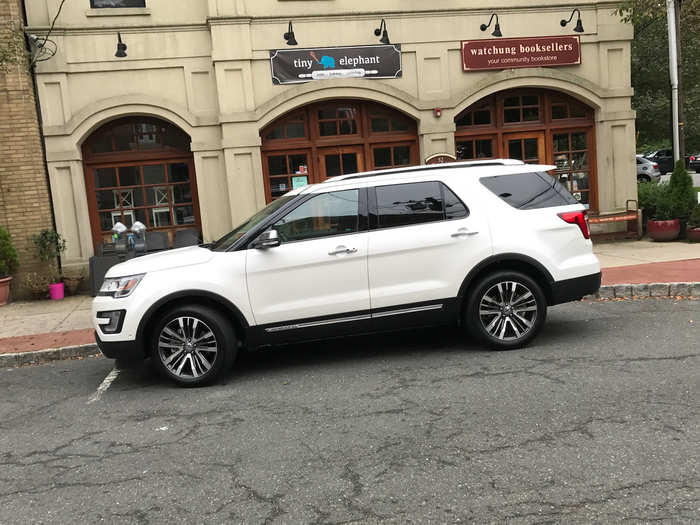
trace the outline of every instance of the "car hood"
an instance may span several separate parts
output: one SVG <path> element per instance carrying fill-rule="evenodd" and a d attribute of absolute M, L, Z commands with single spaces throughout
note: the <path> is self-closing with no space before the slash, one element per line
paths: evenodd
<path fill-rule="evenodd" d="M 107 273 L 106 277 L 118 277 L 145 273 L 182 267 L 206 263 L 214 257 L 214 253 L 206 248 L 195 246 L 178 249 L 169 250 L 131 259 L 110 268 Z"/>

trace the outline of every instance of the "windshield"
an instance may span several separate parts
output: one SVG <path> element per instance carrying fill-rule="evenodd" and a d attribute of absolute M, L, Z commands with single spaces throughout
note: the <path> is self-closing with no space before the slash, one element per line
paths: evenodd
<path fill-rule="evenodd" d="M 252 229 L 287 203 L 296 197 L 296 195 L 285 195 L 272 202 L 249 218 L 229 233 L 220 239 L 214 242 L 209 248 L 214 251 L 226 251 L 239 239 Z"/>

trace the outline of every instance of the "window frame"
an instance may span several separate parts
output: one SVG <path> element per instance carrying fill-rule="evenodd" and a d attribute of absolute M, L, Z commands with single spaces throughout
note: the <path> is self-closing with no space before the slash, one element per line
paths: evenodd
<path fill-rule="evenodd" d="M 95 5 L 95 0 L 90 0 L 90 9 L 142 9 L 147 7 L 146 0 L 142 0 L 143 5 L 133 6 L 104 6 L 106 5 L 98 6 Z"/>
<path fill-rule="evenodd" d="M 418 181 L 376 185 L 368 188 L 369 224 L 370 231 L 379 230 L 385 230 L 399 228 L 414 227 L 442 222 L 451 222 L 468 218 L 471 214 L 469 206 L 465 203 L 459 195 L 443 181 L 435 179 Z M 393 186 L 401 186 L 427 183 L 437 183 L 440 189 L 441 199 L 443 203 L 443 218 L 438 220 L 434 220 L 418 223 L 381 227 L 379 217 L 377 189 Z M 446 210 L 444 206 L 445 198 L 445 189 L 449 190 L 458 200 L 464 207 L 466 214 L 462 217 L 458 217 L 448 218 Z"/>

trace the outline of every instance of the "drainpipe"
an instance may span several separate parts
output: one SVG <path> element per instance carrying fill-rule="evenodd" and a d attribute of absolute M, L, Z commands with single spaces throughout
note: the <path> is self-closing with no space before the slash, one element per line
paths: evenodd
<path fill-rule="evenodd" d="M 667 0 L 667 15 L 668 31 L 669 53 L 669 63 L 671 90 L 672 112 L 672 129 L 673 141 L 674 163 L 680 159 L 679 135 L 679 112 L 678 69 L 676 20 L 675 5 L 675 0 Z"/>

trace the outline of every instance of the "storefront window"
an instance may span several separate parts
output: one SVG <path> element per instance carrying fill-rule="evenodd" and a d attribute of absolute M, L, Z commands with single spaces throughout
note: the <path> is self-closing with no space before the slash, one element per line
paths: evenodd
<path fill-rule="evenodd" d="M 470 140 L 458 140 L 456 143 L 456 155 L 458 160 L 465 160 L 488 159 L 494 157 L 493 140 L 492 138 L 478 138 L 468 139 Z"/>
<path fill-rule="evenodd" d="M 503 119 L 504 123 L 530 122 L 540 120 L 540 100 L 538 95 L 517 95 L 505 98 L 504 101 Z"/>
<path fill-rule="evenodd" d="M 271 195 L 273 199 L 278 197 L 298 187 L 308 184 L 308 155 L 304 153 L 272 155 L 267 157 L 267 164 L 270 180 L 269 182 Z"/>
<path fill-rule="evenodd" d="M 456 121 L 456 125 L 459 127 L 490 125 L 492 122 L 492 110 L 490 101 L 478 103 L 475 107 L 462 114 Z"/>
<path fill-rule="evenodd" d="M 410 145 L 388 146 L 381 145 L 372 147 L 374 166 L 375 169 L 385 169 L 410 165 L 411 161 L 410 156 Z"/>
<path fill-rule="evenodd" d="M 583 131 L 556 133 L 553 136 L 554 154 L 554 162 L 556 166 L 556 177 L 572 194 L 580 203 L 590 205 L 590 174 L 589 153 L 587 143 L 587 133 Z"/>
<path fill-rule="evenodd" d="M 318 110 L 319 136 L 351 135 L 359 133 L 356 118 L 356 112 L 355 108 L 347 107 L 341 107 L 339 108 L 326 108 Z"/>
<path fill-rule="evenodd" d="M 145 7 L 145 0 L 90 0 L 90 4 L 92 8 L 115 8 L 138 7 Z"/>

